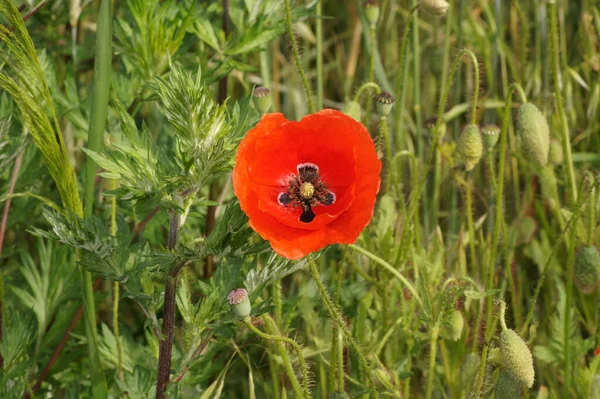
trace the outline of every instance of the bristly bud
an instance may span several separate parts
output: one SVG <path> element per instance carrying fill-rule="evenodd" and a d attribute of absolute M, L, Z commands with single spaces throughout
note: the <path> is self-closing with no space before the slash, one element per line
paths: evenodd
<path fill-rule="evenodd" d="M 421 8 L 428 13 L 439 16 L 444 16 L 449 8 L 449 3 L 444 0 L 420 0 L 419 3 Z"/>
<path fill-rule="evenodd" d="M 233 310 L 236 315 L 241 319 L 249 317 L 251 310 L 251 305 L 248 296 L 247 290 L 243 288 L 238 288 L 240 289 L 235 289 L 228 294 L 227 299 Z"/>
<path fill-rule="evenodd" d="M 493 150 L 499 139 L 501 130 L 497 125 L 489 124 L 482 127 L 481 131 L 483 142 L 485 152 L 489 152 Z"/>
<path fill-rule="evenodd" d="M 457 142 L 457 150 L 464 162 L 466 170 L 468 171 L 472 170 L 479 161 L 483 153 L 483 144 L 481 135 L 478 126 L 474 124 L 470 124 L 464 128 Z"/>
<path fill-rule="evenodd" d="M 594 292 L 600 282 L 600 254 L 594 246 L 582 247 L 576 254 L 574 266 L 574 282 L 577 287 L 584 294 L 588 295 Z"/>
<path fill-rule="evenodd" d="M 512 399 L 521 397 L 521 386 L 520 382 L 516 380 L 510 373 L 505 370 L 501 370 L 494 391 L 495 395 L 494 396 L 495 399 Z"/>
<path fill-rule="evenodd" d="M 376 26 L 379 18 L 380 11 L 379 0 L 364 0 L 363 4 L 367 21 L 370 25 L 372 27 Z"/>
<path fill-rule="evenodd" d="M 253 91 L 253 99 L 255 107 L 262 115 L 268 112 L 272 104 L 272 99 L 271 92 L 268 88 L 264 87 L 255 87 Z"/>
<path fill-rule="evenodd" d="M 550 142 L 548 161 L 552 166 L 558 166 L 562 164 L 564 160 L 564 155 L 562 145 L 559 141 L 555 139 L 551 139 Z"/>
<path fill-rule="evenodd" d="M 395 101 L 394 97 L 389 93 L 385 91 L 380 92 L 375 98 L 377 106 L 377 111 L 379 115 L 383 117 L 388 115 L 391 111 L 392 108 Z"/>
<path fill-rule="evenodd" d="M 501 332 L 500 341 L 500 349 L 502 361 L 506 369 L 511 373 L 514 378 L 524 384 L 530 389 L 533 385 L 535 376 L 535 372 L 533 364 L 533 360 L 531 352 L 522 338 L 512 329 L 506 329 Z"/>
<path fill-rule="evenodd" d="M 341 110 L 341 112 L 342 112 L 347 115 L 360 122 L 362 117 L 362 111 L 361 107 L 359 103 L 355 101 L 350 101 L 346 103 L 345 103 Z"/>
<path fill-rule="evenodd" d="M 454 309 L 450 313 L 447 320 L 443 327 L 442 331 L 444 338 L 453 341 L 458 341 L 461 337 L 464 326 L 464 320 L 462 315 L 459 310 Z"/>
<path fill-rule="evenodd" d="M 527 103 L 522 105 L 519 109 L 517 117 L 517 132 L 521 140 L 521 145 L 525 156 L 533 161 L 536 165 L 541 167 L 546 165 L 548 161 L 549 146 L 550 142 L 549 127 L 546 118 L 533 103 Z"/>

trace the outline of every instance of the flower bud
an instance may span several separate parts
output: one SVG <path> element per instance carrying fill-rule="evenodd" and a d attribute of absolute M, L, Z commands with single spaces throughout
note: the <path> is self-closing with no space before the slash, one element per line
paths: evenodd
<path fill-rule="evenodd" d="M 272 99 L 271 92 L 268 88 L 264 87 L 255 87 L 253 91 L 253 99 L 255 107 L 262 115 L 268 112 L 272 104 Z"/>
<path fill-rule="evenodd" d="M 533 103 L 527 103 L 522 105 L 519 109 L 517 117 L 517 133 L 521 140 L 521 144 L 525 157 L 532 160 L 538 166 L 545 166 L 548 161 L 549 146 L 550 142 L 549 127 L 546 118 Z"/>
<path fill-rule="evenodd" d="M 551 165 L 557 166 L 562 164 L 564 159 L 563 149 L 561 143 L 555 139 L 551 139 L 550 142 L 548 160 Z"/>
<path fill-rule="evenodd" d="M 524 340 L 512 329 L 506 329 L 502 331 L 500 338 L 500 349 L 502 361 L 505 367 L 512 375 L 516 380 L 524 384 L 529 388 L 533 386 L 535 374 L 532 355 Z"/>
<path fill-rule="evenodd" d="M 462 315 L 459 310 L 454 309 L 450 313 L 446 322 L 443 327 L 442 332 L 444 337 L 449 340 L 454 341 L 458 341 L 461 337 L 464 326 L 464 320 Z"/>
<path fill-rule="evenodd" d="M 380 10 L 379 4 L 378 0 L 365 0 L 363 4 L 365 10 L 365 14 L 367 22 L 373 27 L 377 24 L 379 18 Z"/>
<path fill-rule="evenodd" d="M 243 288 L 238 288 L 240 289 L 235 289 L 228 294 L 227 299 L 233 310 L 236 315 L 241 319 L 249 317 L 251 310 L 251 305 L 248 296 L 247 290 Z"/>
<path fill-rule="evenodd" d="M 358 121 L 360 121 L 362 116 L 362 111 L 361 107 L 359 103 L 354 101 L 350 101 L 346 103 L 345 103 L 341 110 L 341 112 L 342 112 L 347 115 Z"/>
<path fill-rule="evenodd" d="M 377 106 L 377 111 L 379 115 L 383 117 L 388 115 L 391 111 L 392 108 L 395 101 L 394 97 L 388 92 L 383 91 L 378 94 L 375 98 Z"/>
<path fill-rule="evenodd" d="M 479 161 L 483 152 L 483 144 L 481 135 L 478 126 L 474 124 L 470 124 L 464 128 L 457 142 L 457 150 L 464 162 L 466 170 L 468 171 L 472 170 Z"/>
<path fill-rule="evenodd" d="M 466 355 L 466 356 L 461 365 L 460 370 L 460 379 L 461 389 L 466 392 L 474 380 L 477 374 L 480 363 L 480 359 L 478 353 L 470 353 Z"/>
<path fill-rule="evenodd" d="M 495 394 L 494 399 L 512 399 L 521 397 L 521 385 L 519 381 L 515 380 L 511 374 L 505 370 L 501 370 L 494 391 Z"/>
<path fill-rule="evenodd" d="M 419 4 L 421 8 L 428 13 L 439 16 L 445 15 L 449 7 L 449 3 L 444 0 L 420 0 Z"/>
<path fill-rule="evenodd" d="M 489 152 L 493 150 L 499 139 L 501 130 L 497 125 L 490 124 L 482 127 L 481 131 L 483 142 L 484 151 Z"/>
<path fill-rule="evenodd" d="M 581 292 L 587 295 L 593 293 L 600 282 L 600 254 L 594 246 L 582 247 L 576 254 L 574 266 L 574 283 Z"/>

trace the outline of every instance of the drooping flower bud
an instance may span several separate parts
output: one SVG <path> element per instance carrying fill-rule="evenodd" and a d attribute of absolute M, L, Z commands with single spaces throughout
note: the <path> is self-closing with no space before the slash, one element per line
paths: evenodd
<path fill-rule="evenodd" d="M 272 99 L 271 92 L 268 88 L 264 87 L 255 87 L 253 91 L 253 99 L 255 107 L 262 115 L 268 112 L 272 104 Z"/>
<path fill-rule="evenodd" d="M 421 8 L 428 13 L 439 16 L 445 15 L 449 7 L 449 3 L 445 0 L 420 0 L 419 4 Z"/>
<path fill-rule="evenodd" d="M 455 309 L 450 312 L 450 313 L 446 322 L 443 326 L 442 332 L 444 337 L 449 340 L 454 341 L 458 341 L 461 337 L 464 326 L 464 319 L 461 312 Z"/>
<path fill-rule="evenodd" d="M 582 247 L 576 254 L 574 266 L 574 283 L 581 292 L 587 295 L 594 292 L 600 282 L 600 254 L 594 246 Z"/>
<path fill-rule="evenodd" d="M 524 384 L 529 388 L 533 386 L 535 374 L 532 355 L 524 340 L 512 329 L 506 329 L 501 332 L 500 341 L 500 349 L 502 361 L 507 371 L 511 373 L 514 378 Z"/>
<path fill-rule="evenodd" d="M 494 399 L 512 399 L 521 397 L 521 386 L 520 382 L 516 380 L 511 374 L 505 370 L 501 370 L 494 391 L 495 394 Z"/>
<path fill-rule="evenodd" d="M 389 93 L 385 91 L 380 92 L 375 98 L 377 106 L 377 111 L 380 116 L 386 116 L 390 113 L 392 108 L 395 101 L 394 97 Z"/>
<path fill-rule="evenodd" d="M 238 288 L 240 289 L 235 289 L 228 294 L 227 299 L 233 310 L 236 315 L 241 319 L 249 317 L 251 310 L 251 305 L 248 296 L 247 290 L 243 288 Z"/>
<path fill-rule="evenodd" d="M 380 11 L 379 0 L 365 0 L 363 4 L 365 11 L 365 15 L 368 22 L 372 28 L 377 24 L 379 17 Z"/>
<path fill-rule="evenodd" d="M 564 159 L 564 155 L 562 146 L 559 141 L 555 139 L 551 139 L 550 142 L 548 161 L 551 165 L 557 166 L 562 164 Z"/>
<path fill-rule="evenodd" d="M 474 124 L 470 124 L 465 127 L 458 139 L 457 144 L 457 150 L 464 162 L 466 170 L 468 171 L 472 170 L 479 161 L 483 153 L 483 144 L 481 135 L 478 126 Z"/>
<path fill-rule="evenodd" d="M 351 117 L 357 121 L 361 122 L 362 113 L 362 109 L 359 103 L 355 101 L 350 101 L 346 103 L 345 103 L 341 110 L 343 113 Z"/>
<path fill-rule="evenodd" d="M 499 139 L 501 130 L 497 125 L 490 124 L 482 127 L 481 132 L 483 141 L 484 151 L 489 152 L 493 150 Z"/>
<path fill-rule="evenodd" d="M 521 140 L 521 144 L 525 157 L 533 162 L 539 167 L 545 166 L 548 162 L 548 157 L 550 141 L 549 128 L 546 118 L 533 103 L 527 103 L 522 105 L 519 109 L 517 117 L 517 133 Z"/>

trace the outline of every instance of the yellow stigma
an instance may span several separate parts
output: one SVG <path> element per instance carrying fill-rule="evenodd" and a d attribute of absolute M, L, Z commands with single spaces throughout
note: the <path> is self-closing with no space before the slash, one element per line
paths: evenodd
<path fill-rule="evenodd" d="M 303 198 L 308 199 L 312 198 L 313 195 L 315 191 L 313 184 L 308 182 L 305 182 L 301 184 L 300 189 L 300 193 Z"/>

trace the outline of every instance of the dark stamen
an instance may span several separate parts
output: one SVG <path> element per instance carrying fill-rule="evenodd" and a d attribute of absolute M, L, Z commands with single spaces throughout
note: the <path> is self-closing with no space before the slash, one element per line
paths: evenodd
<path fill-rule="evenodd" d="M 300 221 L 304 223 L 308 223 L 312 222 L 313 219 L 314 221 L 315 216 L 314 212 L 313 212 L 311 207 L 309 206 L 308 208 L 304 209 L 299 219 Z"/>
<path fill-rule="evenodd" d="M 280 193 L 278 197 L 278 202 L 279 204 L 284 206 L 290 203 L 292 200 L 288 193 L 287 193 L 283 192 L 285 193 Z"/>
<path fill-rule="evenodd" d="M 335 194 L 331 193 L 333 192 L 327 192 L 325 200 L 321 203 L 324 205 L 330 205 L 334 203 L 336 199 Z"/>
<path fill-rule="evenodd" d="M 300 178 L 303 182 L 315 182 L 319 177 L 319 171 L 318 166 L 310 163 L 306 163 L 298 165 L 298 171 Z"/>

